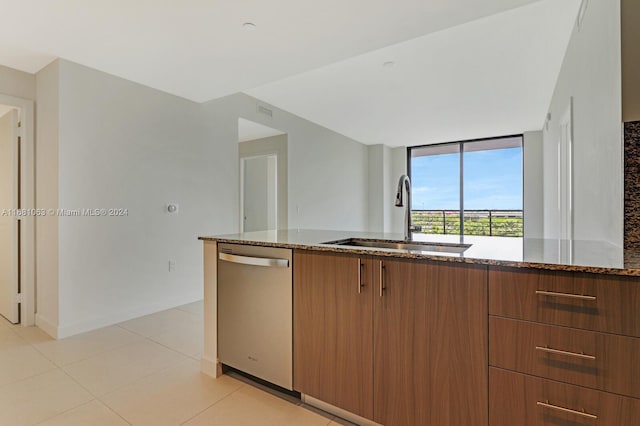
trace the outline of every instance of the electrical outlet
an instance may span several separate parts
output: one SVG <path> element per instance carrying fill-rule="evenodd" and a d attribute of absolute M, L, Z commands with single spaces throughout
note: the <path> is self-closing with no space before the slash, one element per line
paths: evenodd
<path fill-rule="evenodd" d="M 172 260 L 169 260 L 168 263 L 169 272 L 175 272 L 176 264 L 176 262 Z"/>

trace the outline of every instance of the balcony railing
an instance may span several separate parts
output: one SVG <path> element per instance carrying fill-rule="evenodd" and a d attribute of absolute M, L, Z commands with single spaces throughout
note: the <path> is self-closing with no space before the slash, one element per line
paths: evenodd
<path fill-rule="evenodd" d="M 464 210 L 464 235 L 514 237 L 523 237 L 523 210 Z M 460 235 L 460 212 L 457 210 L 412 210 L 412 220 L 414 224 L 421 225 L 423 229 L 422 233 L 435 234 L 449 234 Z"/>

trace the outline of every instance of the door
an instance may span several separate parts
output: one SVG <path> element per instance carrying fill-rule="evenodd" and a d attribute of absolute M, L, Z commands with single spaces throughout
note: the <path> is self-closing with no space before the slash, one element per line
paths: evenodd
<path fill-rule="evenodd" d="M 241 159 L 242 187 L 242 232 L 273 230 L 277 229 L 277 155 L 263 155 Z"/>
<path fill-rule="evenodd" d="M 10 211 L 19 207 L 19 150 L 18 127 L 18 112 L 13 109 L 0 117 L 0 314 L 13 323 L 19 323 L 19 305 L 17 301 L 19 290 L 19 226 L 18 217 Z"/>
<path fill-rule="evenodd" d="M 294 388 L 300 392 L 366 418 L 373 418 L 373 359 L 372 298 L 373 287 L 372 276 L 372 259 L 364 257 L 295 251 L 294 259 Z"/>
<path fill-rule="evenodd" d="M 487 272 L 486 267 L 393 260 L 376 260 L 374 265 L 377 287 L 374 308 L 374 421 L 387 426 L 415 425 L 486 426 L 488 422 L 488 351 Z"/>

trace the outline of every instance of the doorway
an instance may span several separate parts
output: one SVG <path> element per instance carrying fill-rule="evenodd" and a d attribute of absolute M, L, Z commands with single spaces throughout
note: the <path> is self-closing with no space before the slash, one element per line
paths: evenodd
<path fill-rule="evenodd" d="M 280 229 L 286 229 L 288 225 L 288 196 L 287 134 L 276 129 L 241 118 L 238 121 L 240 201 L 240 232 L 263 231 L 274 231 Z"/>
<path fill-rule="evenodd" d="M 242 232 L 269 230 L 277 230 L 277 154 L 270 154 L 253 157 L 241 158 L 242 216 Z"/>
<path fill-rule="evenodd" d="M 12 323 L 30 326 L 35 324 L 35 217 L 37 216 L 35 208 L 34 149 L 33 139 L 34 131 L 34 107 L 32 101 L 0 94 L 0 315 Z"/>

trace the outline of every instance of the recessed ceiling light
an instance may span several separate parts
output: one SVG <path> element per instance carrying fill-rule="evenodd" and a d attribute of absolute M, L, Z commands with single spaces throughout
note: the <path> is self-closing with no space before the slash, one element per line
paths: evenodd
<path fill-rule="evenodd" d="M 242 24 L 242 28 L 247 31 L 252 31 L 256 29 L 256 25 L 254 23 L 248 22 L 246 22 Z"/>
<path fill-rule="evenodd" d="M 386 68 L 393 68 L 395 66 L 395 62 L 393 61 L 388 61 L 381 64 Z"/>

